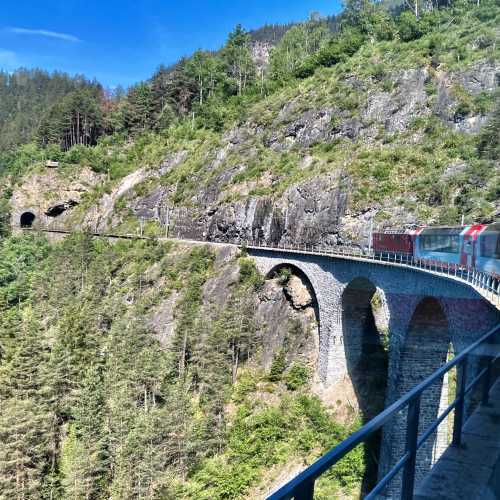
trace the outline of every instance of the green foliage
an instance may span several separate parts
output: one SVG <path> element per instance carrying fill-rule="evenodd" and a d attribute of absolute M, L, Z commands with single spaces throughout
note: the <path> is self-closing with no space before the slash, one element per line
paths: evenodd
<path fill-rule="evenodd" d="M 273 49 L 271 54 L 269 71 L 271 78 L 282 83 L 296 75 L 300 68 L 304 59 L 316 53 L 323 43 L 329 38 L 330 34 L 324 22 L 317 22 L 312 20 L 308 22 L 296 25 L 289 29 L 283 37 L 278 45 Z"/>
<path fill-rule="evenodd" d="M 283 267 L 278 270 L 277 276 L 279 281 L 282 286 L 286 285 L 292 276 L 293 274 L 292 270 L 288 267 Z"/>
<path fill-rule="evenodd" d="M 268 377 L 269 381 L 274 382 L 281 380 L 283 374 L 286 368 L 286 352 L 283 350 L 279 350 L 273 357 L 272 363 Z"/>
<path fill-rule="evenodd" d="M 9 151 L 15 146 L 33 141 L 43 115 L 49 112 L 52 107 L 58 105 L 72 93 L 85 92 L 101 92 L 101 87 L 97 83 L 91 82 L 80 76 L 74 77 L 58 72 L 50 74 L 40 69 L 19 69 L 10 74 L 5 72 L 0 72 L 0 152 Z"/>
<path fill-rule="evenodd" d="M 290 463 L 305 453 L 310 455 L 309 461 L 339 442 L 352 430 L 347 427 L 341 426 L 328 414 L 318 398 L 304 395 L 283 396 L 278 406 L 251 407 L 248 399 L 246 403 L 239 406 L 233 421 L 228 439 L 228 447 L 224 455 L 205 461 L 199 471 L 194 474 L 187 489 L 189 496 L 201 499 L 224 498 L 243 498 L 249 487 L 260 479 L 265 469 L 275 465 Z M 358 482 L 362 476 L 363 464 L 363 450 L 356 450 L 354 457 L 350 457 L 346 468 L 342 462 L 343 471 L 336 468 L 323 483 L 323 488 L 339 491 L 340 485 L 351 487 Z M 338 481 L 341 475 L 344 482 Z"/>
<path fill-rule="evenodd" d="M 239 281 L 245 286 L 251 287 L 255 290 L 260 289 L 264 283 L 264 279 L 262 275 L 258 270 L 253 259 L 247 258 L 240 258 L 239 262 L 240 270 Z"/>
<path fill-rule="evenodd" d="M 63 150 L 67 150 L 76 145 L 95 145 L 103 127 L 103 119 L 100 106 L 101 88 L 85 88 L 76 90 L 66 95 L 63 99 L 52 106 L 43 117 L 37 131 L 37 138 L 40 145 L 58 144 Z"/>
<path fill-rule="evenodd" d="M 479 140 L 478 149 L 482 157 L 492 160 L 497 160 L 500 156 L 500 107 L 499 100 L 496 98 L 496 106 L 488 123 L 480 135 Z M 498 98 L 498 91 L 496 95 Z"/>
<path fill-rule="evenodd" d="M 295 75 L 300 78 L 304 78 L 313 74 L 316 68 L 323 66 L 327 67 L 335 65 L 346 60 L 358 51 L 365 41 L 365 35 L 357 28 L 346 28 L 338 35 L 330 39 L 327 43 L 323 44 L 315 54 L 305 59 L 302 65 L 296 70 Z"/>
<path fill-rule="evenodd" d="M 293 363 L 286 373 L 284 378 L 286 386 L 289 390 L 294 391 L 307 384 L 310 375 L 307 367 L 299 363 Z"/>

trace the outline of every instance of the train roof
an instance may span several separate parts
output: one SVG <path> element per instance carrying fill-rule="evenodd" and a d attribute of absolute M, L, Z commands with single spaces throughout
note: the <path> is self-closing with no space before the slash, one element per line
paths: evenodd
<path fill-rule="evenodd" d="M 465 230 L 467 226 L 453 227 L 440 226 L 436 227 L 434 226 L 432 227 L 424 227 L 420 233 L 420 234 L 429 235 L 437 234 L 442 235 L 459 235 Z"/>
<path fill-rule="evenodd" d="M 500 222 L 496 222 L 486 226 L 486 227 L 482 232 L 482 234 L 486 233 L 490 233 L 492 232 L 496 233 L 500 232 Z"/>
<path fill-rule="evenodd" d="M 434 234 L 447 235 L 459 235 L 467 231 L 466 235 L 472 232 L 480 231 L 483 235 L 486 232 L 500 232 L 500 222 L 495 222 L 491 224 L 469 224 L 461 226 L 448 226 L 444 225 L 438 226 L 423 226 L 412 229 L 396 228 L 384 229 L 380 231 L 375 231 L 374 234 L 389 234 L 408 235 L 423 234 L 430 235 Z"/>

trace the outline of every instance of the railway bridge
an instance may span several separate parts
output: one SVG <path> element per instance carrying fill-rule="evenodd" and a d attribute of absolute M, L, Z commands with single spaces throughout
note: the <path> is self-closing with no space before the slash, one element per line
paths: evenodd
<path fill-rule="evenodd" d="M 331 386 L 347 378 L 352 381 L 361 409 L 369 406 L 373 393 L 362 384 L 380 376 L 380 366 L 374 366 L 369 360 L 382 359 L 381 353 L 385 352 L 386 366 L 384 388 L 385 407 L 395 408 L 391 418 L 383 427 L 378 464 L 378 478 L 391 476 L 394 466 L 401 467 L 403 456 L 406 465 L 411 458 L 407 449 L 410 431 L 409 416 L 412 412 L 394 407 L 401 397 L 446 363 L 450 353 L 460 353 L 481 340 L 484 334 L 500 324 L 500 283 L 490 276 L 479 274 L 470 269 L 443 267 L 437 264 L 395 254 L 377 255 L 357 249 L 265 247 L 251 242 L 234 242 L 255 259 L 258 268 L 266 276 L 271 276 L 282 268 L 289 268 L 303 279 L 316 300 L 319 329 L 319 376 L 325 386 Z M 448 373 L 444 370 L 418 398 L 416 413 L 415 444 L 419 435 L 426 434 L 426 440 L 413 450 L 411 495 L 414 485 L 419 485 L 449 446 L 451 428 L 443 418 L 432 432 L 427 432 L 442 412 L 449 413 Z M 468 370 L 462 369 L 459 384 L 466 388 L 467 381 L 475 379 L 480 369 L 480 357 L 468 356 Z M 372 301 L 376 295 L 388 321 L 388 331 L 381 335 L 373 318 Z M 400 474 L 394 476 L 384 492 L 384 498 L 398 498 L 405 482 Z M 474 410 L 477 398 L 471 390 L 466 399 L 462 392 L 462 420 Z M 132 239 L 136 236 L 92 233 L 100 237 Z M 310 490 L 303 495 L 283 495 L 275 498 L 312 498 Z M 68 233 L 64 230 L 41 229 L 46 232 Z"/>
<path fill-rule="evenodd" d="M 305 280 L 316 298 L 320 340 L 319 374 L 324 384 L 332 386 L 347 376 L 352 380 L 361 409 L 375 396 L 363 382 L 372 377 L 380 377 L 380 372 L 370 362 L 384 347 L 388 348 L 388 362 L 385 406 L 389 406 L 415 386 L 446 363 L 448 354 L 462 351 L 500 322 L 498 308 L 464 280 L 442 270 L 422 269 L 408 262 L 384 260 L 378 261 L 361 252 L 331 253 L 320 249 L 299 249 L 269 248 L 249 245 L 246 250 L 255 260 L 260 271 L 268 277 L 283 267 L 291 268 Z M 406 414 L 397 415 L 384 427 L 378 469 L 379 477 L 384 477 L 404 453 L 406 432 Z M 415 468 L 415 483 L 419 484 L 449 445 L 449 427 L 445 420 L 418 451 Z M 422 398 L 419 429 L 422 433 L 449 404 L 448 381 L 446 375 L 432 386 Z M 374 323 L 371 302 L 377 292 L 388 320 L 388 346 L 384 346 Z M 389 487 L 389 496 L 402 489 L 397 477 Z"/>

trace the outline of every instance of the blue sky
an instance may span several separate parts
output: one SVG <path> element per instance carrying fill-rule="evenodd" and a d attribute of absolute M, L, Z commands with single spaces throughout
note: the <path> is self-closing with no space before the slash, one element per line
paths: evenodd
<path fill-rule="evenodd" d="M 310 12 L 315 11 L 325 15 L 339 12 L 340 0 L 258 0 L 248 1 L 228 0 L 179 0 L 1 0 L 0 21 L 0 68 L 9 71 L 19 67 L 39 67 L 49 70 L 61 70 L 72 74 L 79 73 L 98 80 L 110 87 L 120 84 L 126 86 L 149 77 L 160 63 L 169 64 L 199 48 L 216 49 L 223 44 L 228 32 L 239 22 L 247 29 L 259 27 L 266 23 L 283 23 L 307 18 Z"/>

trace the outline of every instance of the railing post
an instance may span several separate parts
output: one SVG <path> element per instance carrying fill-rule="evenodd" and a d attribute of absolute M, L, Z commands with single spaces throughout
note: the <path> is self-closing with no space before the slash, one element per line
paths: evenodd
<path fill-rule="evenodd" d="M 489 394 L 491 383 L 491 368 L 490 356 L 487 350 L 486 353 L 483 357 L 484 362 L 486 371 L 483 377 L 484 377 L 482 387 L 482 405 L 488 405 L 489 401 Z M 491 340 L 487 340 L 485 344 L 487 349 L 492 344 Z"/>
<path fill-rule="evenodd" d="M 409 402 L 407 417 L 406 444 L 406 451 L 410 456 L 404 467 L 403 476 L 403 481 L 401 499 L 404 500 L 412 500 L 414 490 L 417 447 L 419 421 L 420 409 L 420 393 L 416 397 Z"/>
<path fill-rule="evenodd" d="M 455 446 L 461 446 L 462 429 L 464 421 L 465 407 L 465 394 L 467 374 L 467 368 L 468 356 L 465 356 L 460 366 L 459 374 L 459 384 L 457 405 L 455 409 L 453 436 L 452 444 Z"/>
<path fill-rule="evenodd" d="M 305 482 L 295 488 L 293 498 L 296 500 L 314 500 L 314 480 L 309 482 Z"/>

